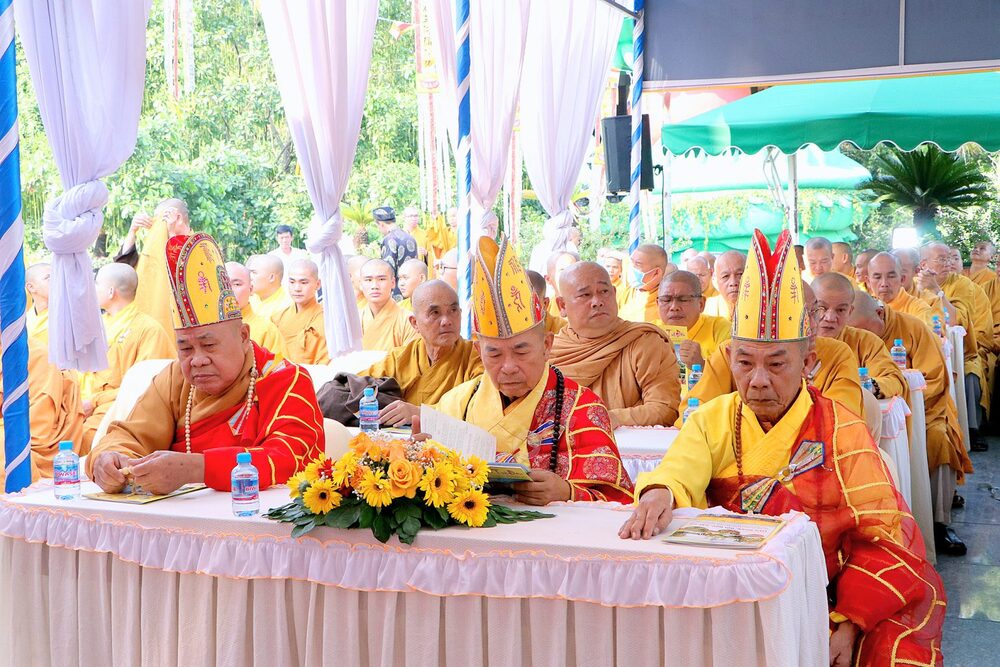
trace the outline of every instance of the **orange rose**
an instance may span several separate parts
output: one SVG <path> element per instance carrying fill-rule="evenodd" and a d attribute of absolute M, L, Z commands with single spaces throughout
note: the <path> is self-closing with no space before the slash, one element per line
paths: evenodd
<path fill-rule="evenodd" d="M 401 497 L 414 498 L 417 487 L 421 479 L 423 470 L 420 466 L 408 461 L 404 458 L 391 461 L 388 468 L 388 477 L 393 498 Z"/>
<path fill-rule="evenodd" d="M 406 447 L 402 444 L 395 443 L 388 446 L 388 461 L 393 462 L 402 459 L 406 459 Z"/>

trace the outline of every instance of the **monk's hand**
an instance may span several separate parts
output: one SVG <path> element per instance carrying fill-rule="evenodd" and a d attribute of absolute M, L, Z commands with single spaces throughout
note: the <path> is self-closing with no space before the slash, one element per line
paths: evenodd
<path fill-rule="evenodd" d="M 630 518 L 624 523 L 619 532 L 619 537 L 623 539 L 648 539 L 662 532 L 671 521 L 674 501 L 672 492 L 666 488 L 660 487 L 646 490 L 641 496 Z"/>
<path fill-rule="evenodd" d="M 532 482 L 516 482 L 511 485 L 515 493 L 514 498 L 519 503 L 542 506 L 553 502 L 570 500 L 572 489 L 568 481 L 556 474 L 548 470 L 534 469 L 527 474 L 532 478 Z"/>
<path fill-rule="evenodd" d="M 831 667 L 849 667 L 853 664 L 852 661 L 855 645 L 860 629 L 856 625 L 849 621 L 845 621 L 840 623 L 830 636 L 830 663 Z"/>
<path fill-rule="evenodd" d="M 93 413 L 94 407 L 92 401 L 88 400 L 83 400 L 81 406 L 84 417 L 86 418 L 90 417 Z"/>
<path fill-rule="evenodd" d="M 204 481 L 204 456 L 200 454 L 189 454 L 161 449 L 133 462 L 131 467 L 134 483 L 144 491 L 157 495 L 168 494 L 189 483 L 200 483 Z"/>
<path fill-rule="evenodd" d="M 129 231 L 129 233 L 133 235 L 140 229 L 150 229 L 153 223 L 153 218 L 146 214 L 140 213 L 133 218 Z"/>
<path fill-rule="evenodd" d="M 395 426 L 408 425 L 412 424 L 414 417 L 419 415 L 420 409 L 419 407 L 401 400 L 396 400 L 380 410 L 379 415 L 380 423 L 389 426 Z"/>
<path fill-rule="evenodd" d="M 134 460 L 121 452 L 108 451 L 98 454 L 94 461 L 92 468 L 93 474 L 93 480 L 105 493 L 119 493 L 124 489 L 127 483 L 126 475 L 121 470 L 125 468 L 129 468 Z"/>
<path fill-rule="evenodd" d="M 919 269 L 914 276 L 914 283 L 919 290 L 928 290 L 936 292 L 939 288 L 939 275 L 933 269 Z"/>
<path fill-rule="evenodd" d="M 678 347 L 678 355 L 680 360 L 685 366 L 690 367 L 696 364 L 701 365 L 704 369 L 705 361 L 702 354 L 700 343 L 690 340 L 683 340 Z"/>

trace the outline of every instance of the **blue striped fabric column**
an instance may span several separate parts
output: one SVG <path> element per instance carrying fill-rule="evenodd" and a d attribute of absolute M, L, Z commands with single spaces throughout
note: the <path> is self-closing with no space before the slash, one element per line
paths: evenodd
<path fill-rule="evenodd" d="M 634 10 L 637 15 L 634 22 L 633 39 L 631 118 L 632 135 L 631 140 L 631 159 L 629 237 L 629 255 L 640 245 L 642 227 L 640 197 L 642 112 L 641 99 L 643 84 L 644 20 L 644 0 L 634 0 Z"/>
<path fill-rule="evenodd" d="M 15 68 L 14 19 L 12 0 L 0 0 L 0 109 L 0 228 L 0 346 L 2 350 L 3 412 L 6 483 L 6 492 L 17 492 L 31 483 L 28 378 L 28 342 L 25 324 L 26 297 L 24 288 L 25 276 L 23 253 L 24 230 L 21 215 L 21 192 L 20 185 Z"/>
<path fill-rule="evenodd" d="M 456 168 L 458 180 L 458 209 L 461 215 L 458 231 L 458 280 L 460 304 L 463 313 L 462 324 L 462 333 L 465 338 L 470 338 L 472 329 L 471 291 L 472 283 L 471 244 L 471 136 L 470 73 L 470 0 L 456 0 L 456 36 L 457 54 L 456 58 L 458 114 L 458 146 L 456 158 Z"/>

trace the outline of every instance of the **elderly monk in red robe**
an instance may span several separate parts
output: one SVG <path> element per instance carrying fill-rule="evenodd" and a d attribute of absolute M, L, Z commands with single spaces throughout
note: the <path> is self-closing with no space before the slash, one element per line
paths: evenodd
<path fill-rule="evenodd" d="M 323 423 L 311 380 L 305 369 L 273 355 L 250 340 L 249 327 L 243 322 L 218 246 L 208 234 L 172 237 L 167 246 L 167 263 L 174 296 L 178 359 L 158 374 L 125 420 L 113 422 L 87 460 L 88 474 L 106 492 L 120 492 L 131 477 L 135 484 L 152 493 L 168 493 L 187 483 L 204 483 L 215 490 L 230 490 L 230 476 L 238 453 L 249 452 L 260 474 L 260 488 L 282 483 L 320 453 L 323 441 Z"/>
<path fill-rule="evenodd" d="M 863 421 L 803 382 L 815 353 L 809 345 L 809 322 L 799 269 L 791 249 L 791 235 L 783 231 L 772 254 L 763 235 L 756 230 L 735 311 L 733 339 L 728 358 L 738 389 L 701 406 L 686 423 L 656 470 L 640 475 L 636 489 L 637 507 L 620 531 L 621 538 L 646 539 L 666 529 L 674 508 L 720 505 L 733 512 L 778 515 L 794 510 L 808 514 L 819 530 L 829 578 L 831 666 L 863 666 L 942 665 L 941 636 L 946 604 L 940 578 L 923 557 L 925 551 L 916 524 L 893 484 Z"/>
<path fill-rule="evenodd" d="M 446 413 L 479 426 L 496 436 L 498 459 L 516 461 L 530 467 L 533 481 L 513 484 L 518 501 L 538 505 L 567 500 L 604 500 L 630 503 L 632 484 L 619 456 L 606 407 L 595 394 L 564 375 L 547 361 L 554 337 L 544 329 L 543 303 L 532 291 L 525 273 L 508 241 L 502 238 L 501 245 L 484 236 L 480 239 L 473 275 L 473 307 L 476 341 L 486 372 L 482 377 L 460 385 L 444 395 L 436 407 Z"/>

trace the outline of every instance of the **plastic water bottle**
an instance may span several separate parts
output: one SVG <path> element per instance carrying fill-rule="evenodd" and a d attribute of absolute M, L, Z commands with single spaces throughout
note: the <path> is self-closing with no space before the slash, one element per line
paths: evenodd
<path fill-rule="evenodd" d="M 701 378 L 702 376 L 702 366 L 699 364 L 692 364 L 687 379 L 687 385 L 688 391 L 691 391 Z"/>
<path fill-rule="evenodd" d="M 859 376 L 861 385 L 863 389 L 871 393 L 874 393 L 874 386 L 868 370 L 866 367 L 859 367 Z"/>
<path fill-rule="evenodd" d="M 700 404 L 700 400 L 697 398 L 689 398 L 687 402 L 687 408 L 683 411 L 682 422 L 687 422 L 689 417 L 696 411 Z"/>
<path fill-rule="evenodd" d="M 361 432 L 375 432 L 379 430 L 379 407 L 374 388 L 366 386 L 359 406 L 360 420 L 359 418 Z"/>
<path fill-rule="evenodd" d="M 80 458 L 73 450 L 73 443 L 69 441 L 60 441 L 59 446 L 59 451 L 53 462 L 54 491 L 56 500 L 77 500 L 80 496 Z"/>
<path fill-rule="evenodd" d="M 234 515 L 239 517 L 256 516 L 259 512 L 259 476 L 257 468 L 251 464 L 251 454 L 247 452 L 237 453 L 237 464 L 234 468 L 231 475 L 231 492 L 233 511 Z"/>
<path fill-rule="evenodd" d="M 932 325 L 934 333 L 939 337 L 944 338 L 944 332 L 941 321 L 939 316 L 935 315 L 932 318 Z"/>
<path fill-rule="evenodd" d="M 905 370 L 907 366 L 906 356 L 907 352 L 902 339 L 894 339 L 894 344 L 890 351 L 890 355 L 893 361 L 901 370 Z"/>
<path fill-rule="evenodd" d="M 945 327 L 947 328 L 950 324 L 950 317 L 949 313 L 947 309 L 943 309 Z"/>

